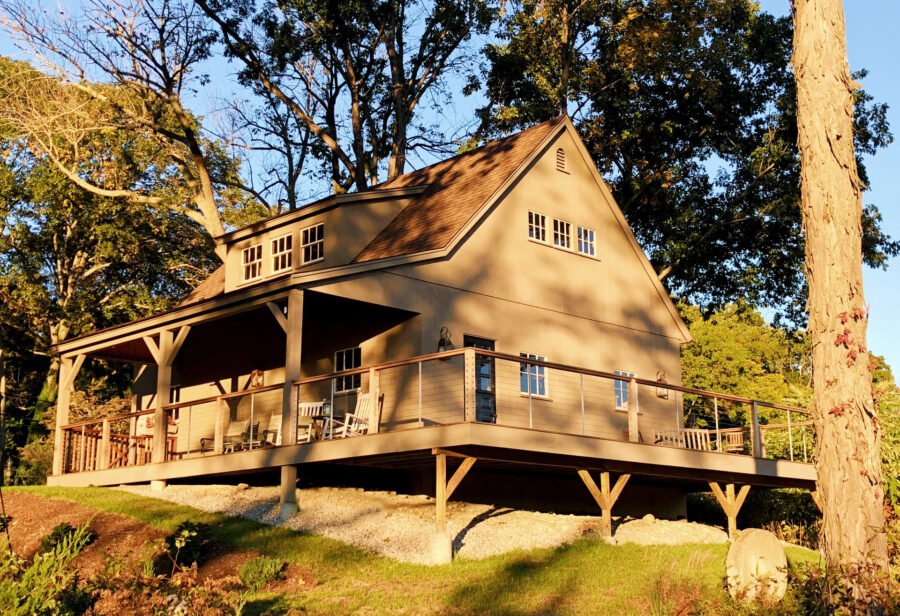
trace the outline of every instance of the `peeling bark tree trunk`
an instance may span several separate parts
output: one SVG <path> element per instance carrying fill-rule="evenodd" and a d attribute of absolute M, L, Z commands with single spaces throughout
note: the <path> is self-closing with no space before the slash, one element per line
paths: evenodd
<path fill-rule="evenodd" d="M 857 173 L 853 139 L 853 88 L 846 53 L 844 13 L 841 0 L 793 0 L 794 26 L 794 48 L 793 61 L 797 90 L 798 143 L 801 157 L 801 186 L 803 223 L 806 240 L 806 273 L 809 289 L 809 332 L 812 344 L 813 380 L 813 418 L 816 434 L 817 490 L 822 500 L 824 549 L 829 567 L 868 564 L 885 567 L 887 559 L 879 433 L 866 346 L 867 310 L 863 295 L 861 239 L 862 185 Z"/>

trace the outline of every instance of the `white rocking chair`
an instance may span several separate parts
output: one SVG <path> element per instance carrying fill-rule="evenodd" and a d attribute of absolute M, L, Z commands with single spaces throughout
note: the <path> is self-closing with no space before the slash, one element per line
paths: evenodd
<path fill-rule="evenodd" d="M 354 412 L 345 414 L 343 421 L 335 419 L 329 419 L 326 428 L 326 435 L 330 438 L 338 437 L 343 438 L 368 434 L 369 426 L 370 409 L 372 405 L 371 400 L 372 397 L 370 393 L 361 393 L 357 395 L 356 406 Z"/>

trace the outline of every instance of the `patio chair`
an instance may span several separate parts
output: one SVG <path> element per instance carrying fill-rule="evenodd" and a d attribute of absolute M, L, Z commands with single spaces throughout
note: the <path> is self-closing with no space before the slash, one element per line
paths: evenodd
<path fill-rule="evenodd" d="M 249 443 L 251 436 L 247 431 L 251 420 L 247 419 L 245 420 L 235 421 L 231 422 L 223 438 L 223 451 L 227 453 L 242 449 L 245 443 Z M 201 452 L 213 451 L 214 447 L 215 437 L 203 437 L 201 440 Z M 259 423 L 253 425 L 253 431 L 254 435 L 258 434 Z"/>
<path fill-rule="evenodd" d="M 744 453 L 744 434 L 742 429 L 738 431 L 732 431 L 724 432 L 722 436 L 724 437 L 724 451 L 727 453 Z"/>
<path fill-rule="evenodd" d="M 684 447 L 688 449 L 706 451 L 712 450 L 709 431 L 704 429 L 684 429 L 682 432 L 684 440 Z"/>
<path fill-rule="evenodd" d="M 317 437 L 316 420 L 324 414 L 326 400 L 315 402 L 298 403 L 298 427 L 297 442 L 310 442 Z M 268 427 L 263 433 L 263 441 L 268 444 L 278 446 L 282 444 L 281 432 L 282 422 L 282 413 L 273 413 L 269 420 Z"/>
<path fill-rule="evenodd" d="M 364 435 L 368 433 L 371 402 L 372 397 L 370 393 L 361 393 L 357 395 L 356 407 L 353 413 L 346 413 L 342 421 L 337 419 L 330 419 L 326 425 L 326 435 L 330 438 L 336 437 L 344 438 L 352 436 Z"/>

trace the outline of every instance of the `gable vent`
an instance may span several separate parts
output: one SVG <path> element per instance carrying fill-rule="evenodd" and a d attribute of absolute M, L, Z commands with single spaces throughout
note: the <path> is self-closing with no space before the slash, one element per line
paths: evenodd
<path fill-rule="evenodd" d="M 565 150 L 562 148 L 558 148 L 556 151 L 556 170 L 567 173 L 566 156 Z"/>

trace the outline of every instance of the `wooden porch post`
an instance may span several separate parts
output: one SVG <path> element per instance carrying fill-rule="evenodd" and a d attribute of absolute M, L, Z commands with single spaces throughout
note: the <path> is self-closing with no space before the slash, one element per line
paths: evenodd
<path fill-rule="evenodd" d="M 53 475 L 61 475 L 63 471 L 63 455 L 64 443 L 62 426 L 66 425 L 69 421 L 69 412 L 71 392 L 74 381 L 85 359 L 85 355 L 79 355 L 74 358 L 70 357 L 61 357 L 60 362 L 58 381 L 57 407 L 54 446 L 54 453 L 52 469 Z"/>
<path fill-rule="evenodd" d="M 628 433 L 630 442 L 637 443 L 640 441 L 639 425 L 639 387 L 636 379 L 632 378 L 629 385 L 631 391 L 628 400 Z"/>
<path fill-rule="evenodd" d="M 612 519 L 611 510 L 630 478 L 630 474 L 623 474 L 618 477 L 614 486 L 610 488 L 610 472 L 601 472 L 601 485 L 599 489 L 590 474 L 588 470 L 577 470 L 578 474 L 602 511 L 602 521 L 601 534 L 605 537 L 612 537 Z"/>
<path fill-rule="evenodd" d="M 464 351 L 464 417 L 466 422 L 474 422 L 476 419 L 476 354 L 474 348 L 466 348 Z"/>
<path fill-rule="evenodd" d="M 159 333 L 159 345 L 155 343 L 151 337 L 144 337 L 145 343 L 156 362 L 157 368 L 157 383 L 155 399 L 153 443 L 151 461 L 154 463 L 166 461 L 168 429 L 167 415 L 164 409 L 170 402 L 170 396 L 172 381 L 172 369 L 174 361 L 190 330 L 190 326 L 181 326 L 176 334 L 171 330 L 164 330 Z"/>
<path fill-rule="evenodd" d="M 293 445 L 297 443 L 297 420 L 296 411 L 299 400 L 299 391 L 293 382 L 301 377 L 302 340 L 302 332 L 304 305 L 304 290 L 292 289 L 288 296 L 288 312 L 285 326 L 286 338 L 281 441 L 283 445 Z M 281 466 L 281 484 L 280 501 L 282 518 L 289 517 L 298 510 L 296 491 L 297 466 Z"/>
<path fill-rule="evenodd" d="M 759 424 L 758 402 L 754 400 L 751 405 L 751 417 L 752 423 L 751 427 L 752 433 L 752 452 L 754 457 L 759 458 L 763 457 L 761 432 Z"/>
<path fill-rule="evenodd" d="M 750 485 L 745 485 L 740 488 L 739 492 L 735 496 L 735 485 L 732 483 L 726 484 L 726 490 L 724 493 L 717 482 L 709 482 L 709 485 L 715 497 L 726 514 L 728 521 L 728 531 L 729 539 L 734 539 L 737 532 L 737 527 L 736 518 L 750 489 Z"/>
<path fill-rule="evenodd" d="M 105 470 L 109 468 L 110 460 L 110 449 L 111 427 L 109 419 L 104 418 L 102 424 L 101 440 L 98 455 L 99 455 L 99 459 L 97 463 L 97 468 L 100 470 Z"/>

